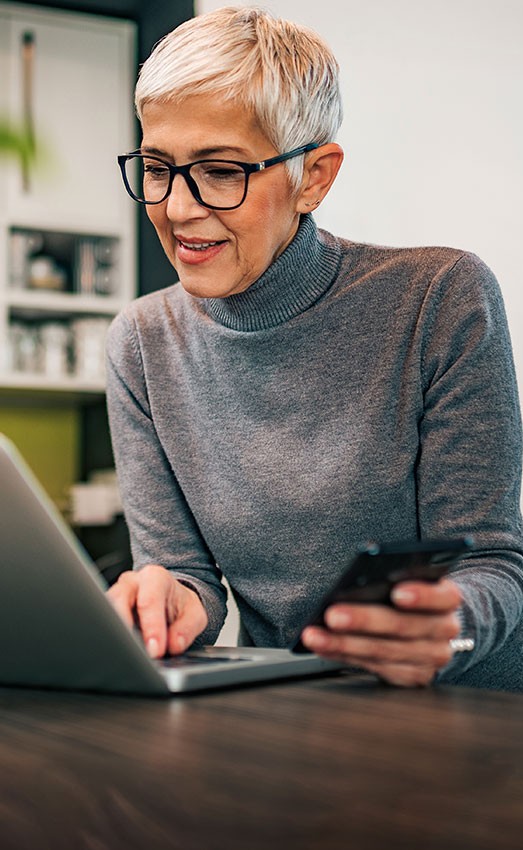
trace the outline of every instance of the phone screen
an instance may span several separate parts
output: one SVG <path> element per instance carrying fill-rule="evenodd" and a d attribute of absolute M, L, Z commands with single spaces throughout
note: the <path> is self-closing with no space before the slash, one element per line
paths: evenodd
<path fill-rule="evenodd" d="M 392 605 L 390 593 L 397 583 L 409 580 L 434 582 L 440 578 L 464 555 L 472 551 L 474 545 L 471 536 L 462 538 L 395 543 L 389 544 L 370 544 L 356 556 L 337 582 L 322 599 L 314 613 L 302 626 L 291 648 L 295 652 L 309 652 L 301 642 L 300 634 L 307 625 L 324 625 L 324 612 L 330 605 L 340 602 L 351 602 Z"/>

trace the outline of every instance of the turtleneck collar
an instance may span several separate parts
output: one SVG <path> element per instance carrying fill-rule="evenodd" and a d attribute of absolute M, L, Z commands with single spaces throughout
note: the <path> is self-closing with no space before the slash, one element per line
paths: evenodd
<path fill-rule="evenodd" d="M 337 274 L 341 253 L 333 237 L 326 242 L 319 239 L 316 225 L 311 214 L 302 215 L 295 238 L 285 250 L 251 286 L 243 292 L 223 298 L 201 298 L 195 299 L 207 315 L 215 321 L 232 330 L 243 331 L 256 331 L 268 329 L 288 321 L 311 307 L 329 288 Z"/>

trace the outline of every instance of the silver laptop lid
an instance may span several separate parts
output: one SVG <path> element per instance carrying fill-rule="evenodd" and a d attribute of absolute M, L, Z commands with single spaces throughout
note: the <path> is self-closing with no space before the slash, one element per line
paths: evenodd
<path fill-rule="evenodd" d="M 23 685 L 134 693 L 168 694 L 167 684 L 137 639 L 119 618 L 104 594 L 104 584 L 96 568 L 64 522 L 60 514 L 14 446 L 6 437 L 0 434 L 0 646 L 0 684 Z"/>

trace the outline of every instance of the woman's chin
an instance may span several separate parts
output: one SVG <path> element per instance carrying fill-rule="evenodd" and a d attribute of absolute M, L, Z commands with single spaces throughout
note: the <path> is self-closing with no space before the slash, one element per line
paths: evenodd
<path fill-rule="evenodd" d="M 240 277 L 236 280 L 233 278 L 210 273 L 208 274 L 204 273 L 202 269 L 189 271 L 185 268 L 177 268 L 180 284 L 187 293 L 195 297 L 202 298 L 223 298 L 235 295 L 246 290 L 254 281 L 250 278 Z"/>

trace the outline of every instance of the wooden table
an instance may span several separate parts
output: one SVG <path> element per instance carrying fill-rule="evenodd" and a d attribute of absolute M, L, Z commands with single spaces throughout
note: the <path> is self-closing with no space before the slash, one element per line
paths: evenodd
<path fill-rule="evenodd" d="M 523 697 L 515 695 L 455 688 L 408 691 L 383 687 L 368 677 L 338 677 L 283 683 L 160 700 L 0 689 L 0 850 L 161 850 L 299 850 L 469 850 L 520 850 L 523 846 Z"/>

